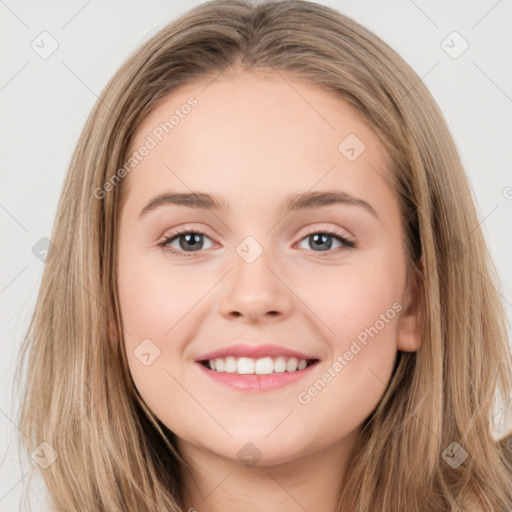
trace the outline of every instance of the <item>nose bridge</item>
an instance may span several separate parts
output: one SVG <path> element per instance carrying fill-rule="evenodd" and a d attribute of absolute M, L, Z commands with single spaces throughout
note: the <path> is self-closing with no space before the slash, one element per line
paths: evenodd
<path fill-rule="evenodd" d="M 230 281 L 222 301 L 222 309 L 225 314 L 237 313 L 249 317 L 256 317 L 272 312 L 286 313 L 290 305 L 290 298 L 286 287 L 276 275 L 275 265 L 272 261 L 274 257 L 274 250 L 264 245 L 252 235 L 247 235 L 235 248 L 235 253 L 233 261 L 234 266 Z M 264 241 L 269 242 L 270 236 Z"/>
<path fill-rule="evenodd" d="M 233 279 L 235 284 L 243 285 L 245 283 L 259 293 L 265 290 L 269 293 L 274 286 L 273 282 L 276 278 L 269 268 L 272 268 L 273 249 L 268 246 L 269 241 L 269 237 L 262 241 L 262 235 L 258 236 L 259 240 L 252 235 L 247 235 L 235 248 L 236 257 L 234 261 L 235 266 Z"/>
<path fill-rule="evenodd" d="M 268 237 L 264 240 L 262 240 L 262 236 L 258 234 L 258 239 L 252 235 L 248 235 L 236 246 L 235 251 L 240 258 L 248 265 L 252 265 L 256 261 L 260 260 L 260 265 L 262 259 L 267 260 L 269 252 L 268 241 Z M 267 246 L 264 248 L 263 244 Z"/>

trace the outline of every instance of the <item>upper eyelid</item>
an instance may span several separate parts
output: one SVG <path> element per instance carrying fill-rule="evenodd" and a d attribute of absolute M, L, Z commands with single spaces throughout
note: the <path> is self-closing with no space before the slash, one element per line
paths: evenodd
<path fill-rule="evenodd" d="M 166 235 L 167 231 L 160 237 L 163 239 L 171 239 L 184 234 L 193 233 L 204 235 L 212 239 L 212 235 L 208 235 L 208 230 L 203 228 L 194 228 L 185 226 L 178 228 Z M 327 232 L 331 232 L 342 231 L 347 232 L 337 234 L 337 236 L 342 236 L 346 238 L 354 238 L 353 235 L 343 228 L 323 227 L 314 227 L 316 228 L 307 229 L 302 235 L 302 237 L 308 236 L 309 234 L 316 233 Z"/>
<path fill-rule="evenodd" d="M 161 239 L 169 240 L 181 236 L 186 235 L 184 234 L 194 233 L 206 236 L 213 240 L 213 236 L 207 233 L 208 229 L 200 228 L 194 228 L 185 226 L 183 227 L 175 228 L 175 230 L 167 230 L 161 237 Z"/>
<path fill-rule="evenodd" d="M 211 230 L 206 227 L 194 227 L 188 224 L 179 227 L 166 229 L 160 238 L 166 237 L 166 233 L 169 233 L 168 237 L 173 236 L 185 233 L 194 232 L 207 235 L 208 236 L 216 236 L 207 234 Z M 326 223 L 318 222 L 319 226 L 311 227 L 311 229 L 307 228 L 301 228 L 301 231 L 305 229 L 306 233 L 317 232 L 321 232 L 322 230 L 331 231 L 342 231 L 346 234 L 347 238 L 351 237 L 354 238 L 354 235 L 346 228 L 339 226 L 325 226 L 330 223 Z"/>

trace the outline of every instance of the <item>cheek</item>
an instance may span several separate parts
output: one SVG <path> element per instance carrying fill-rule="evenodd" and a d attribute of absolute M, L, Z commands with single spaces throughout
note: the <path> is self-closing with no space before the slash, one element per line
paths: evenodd
<path fill-rule="evenodd" d="M 120 257 L 118 273 L 119 298 L 123 327 L 124 343 L 129 369 L 135 385 L 146 404 L 161 418 L 165 418 L 172 406 L 188 404 L 190 398 L 180 385 L 186 381 L 186 365 L 191 363 L 183 358 L 188 342 L 193 339 L 200 326 L 199 318 L 207 315 L 201 299 L 216 281 L 211 271 L 185 271 L 185 266 L 176 265 L 172 268 L 164 257 L 156 263 L 154 258 L 139 256 L 134 249 L 128 257 Z"/>
<path fill-rule="evenodd" d="M 321 371 L 313 381 L 305 383 L 298 400 L 310 414 L 314 414 L 319 424 L 326 426 L 325 438 L 336 437 L 338 425 L 351 423 L 354 428 L 364 420 L 378 404 L 391 376 L 397 352 L 397 336 L 399 316 L 402 309 L 401 296 L 405 275 L 404 271 L 397 267 L 395 260 L 385 258 L 371 265 L 341 269 L 322 281 L 325 285 L 321 288 L 311 287 L 309 298 L 316 314 L 329 329 L 324 331 L 331 347 L 331 359 L 325 362 Z"/>
<path fill-rule="evenodd" d="M 397 338 L 399 314 L 402 309 L 401 300 L 405 275 L 403 269 L 397 268 L 392 259 L 384 259 L 376 263 L 334 270 L 321 281 L 322 286 L 311 286 L 308 295 L 308 303 L 325 327 L 324 332 L 331 348 L 331 364 L 341 355 L 344 369 L 334 373 L 345 376 L 337 379 L 338 383 L 346 378 L 351 380 L 350 389 L 354 382 L 358 383 L 355 390 L 366 387 L 365 382 L 380 383 L 370 370 L 374 371 L 384 382 L 389 376 L 397 352 Z"/>
<path fill-rule="evenodd" d="M 169 265 L 164 260 L 161 264 L 141 258 L 137 262 L 135 258 L 126 263 L 120 262 L 119 277 L 119 298 L 125 331 L 138 336 L 160 339 L 164 338 L 187 313 L 193 309 L 207 289 L 208 283 L 199 278 L 199 273 L 183 272 L 178 265 L 171 273 Z"/>
<path fill-rule="evenodd" d="M 382 328 L 381 315 L 385 316 L 386 331 L 396 331 L 396 322 L 390 322 L 395 318 L 397 306 L 393 309 L 393 304 L 399 302 L 402 296 L 405 274 L 402 268 L 396 268 L 391 259 L 384 259 L 378 263 L 374 261 L 370 264 L 348 266 L 335 269 L 323 270 L 323 277 L 306 284 L 308 304 L 317 316 L 327 328 L 324 333 L 332 340 L 333 348 L 342 349 L 347 341 L 356 337 L 367 328 L 378 322 L 377 328 Z"/>

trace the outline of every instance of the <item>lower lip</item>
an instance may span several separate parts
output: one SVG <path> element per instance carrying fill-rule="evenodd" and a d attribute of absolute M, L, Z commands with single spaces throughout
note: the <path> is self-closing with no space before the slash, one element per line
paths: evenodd
<path fill-rule="evenodd" d="M 261 375 L 252 374 L 246 375 L 234 373 L 218 372 L 209 369 L 200 363 L 196 363 L 205 375 L 214 381 L 240 391 L 264 392 L 276 389 L 292 384 L 309 375 L 314 368 L 318 364 L 318 360 L 305 369 L 292 372 L 273 373 L 269 374 Z"/>

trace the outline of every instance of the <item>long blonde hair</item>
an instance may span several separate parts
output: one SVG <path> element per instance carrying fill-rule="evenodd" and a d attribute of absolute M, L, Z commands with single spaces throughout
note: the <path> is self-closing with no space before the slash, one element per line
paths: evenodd
<path fill-rule="evenodd" d="M 56 511 L 181 511 L 180 462 L 172 434 L 145 406 L 131 379 L 123 347 L 115 268 L 118 214 L 123 180 L 100 198 L 96 192 L 122 168 L 135 131 L 159 100 L 183 84 L 233 70 L 265 69 L 293 76 L 333 92 L 353 106 L 370 123 L 390 157 L 391 184 L 400 202 L 410 276 L 417 278 L 424 338 L 419 352 L 398 352 L 395 370 L 381 402 L 364 423 L 341 494 L 339 509 L 355 512 L 460 511 L 471 502 L 488 512 L 512 510 L 512 435 L 500 440 L 494 439 L 492 420 L 499 398 L 512 398 L 512 366 L 503 307 L 497 289 L 497 278 L 479 224 L 468 181 L 449 130 L 431 94 L 411 67 L 391 48 L 370 31 L 329 7 L 299 0 L 253 3 L 237 0 L 209 0 L 163 28 L 129 58 L 107 84 L 89 116 L 76 147 L 61 194 L 48 255 L 35 311 L 20 353 L 20 378 L 26 378 L 19 425 L 26 435 L 23 449 L 31 452 L 44 441 L 45 457 L 57 458 L 41 471 Z M 467 459 L 455 468 L 442 455 L 453 442 L 459 453 L 467 452 Z"/>

